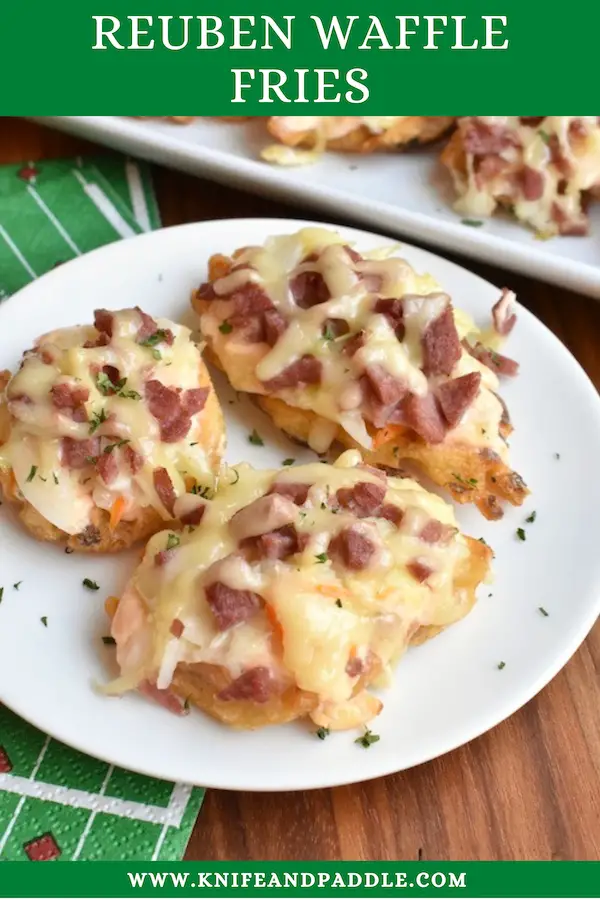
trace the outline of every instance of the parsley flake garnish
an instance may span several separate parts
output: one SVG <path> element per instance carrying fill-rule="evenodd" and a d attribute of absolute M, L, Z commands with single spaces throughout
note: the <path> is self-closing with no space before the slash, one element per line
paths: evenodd
<path fill-rule="evenodd" d="M 549 614 L 545 608 L 540 606 L 541 607 L 538 607 L 539 612 L 545 617 L 547 617 L 550 615 Z"/>
<path fill-rule="evenodd" d="M 366 729 L 365 734 L 358 738 L 353 742 L 359 744 L 364 748 L 367 749 L 373 744 L 379 741 L 381 737 L 377 734 L 374 734 L 370 729 Z"/>
<path fill-rule="evenodd" d="M 139 342 L 141 346 L 148 347 L 155 347 L 159 343 L 165 341 L 167 334 L 166 330 L 162 329 L 157 329 L 157 331 L 152 334 L 144 340 Z"/>
<path fill-rule="evenodd" d="M 102 639 L 103 644 L 108 646 L 111 645 L 111 646 L 116 644 L 116 643 L 115 639 L 111 636 L 103 636 Z"/>
<path fill-rule="evenodd" d="M 519 528 L 516 530 L 516 534 L 519 540 L 524 541 L 526 541 L 526 533 L 524 529 L 523 528 Z"/>
<path fill-rule="evenodd" d="M 129 439 L 123 439 L 108 445 L 104 448 L 103 453 L 108 454 L 112 452 L 115 448 L 119 448 L 131 442 Z"/>
<path fill-rule="evenodd" d="M 483 221 L 479 220 L 465 218 L 461 220 L 463 224 L 472 227 L 480 227 L 484 224 Z"/>
<path fill-rule="evenodd" d="M 212 493 L 211 489 L 207 486 L 202 486 L 198 484 L 194 484 L 189 492 L 193 494 L 201 497 L 204 499 L 212 499 Z"/>
<path fill-rule="evenodd" d="M 533 511 L 526 519 L 525 521 L 530 524 L 535 522 L 537 515 L 536 511 Z"/>
<path fill-rule="evenodd" d="M 118 393 L 123 387 L 126 382 L 126 378 L 119 379 L 115 384 L 105 372 L 99 372 L 96 378 L 96 385 L 99 391 L 105 396 Z"/>
<path fill-rule="evenodd" d="M 47 627 L 48 621 L 47 616 L 42 616 L 40 620 L 44 627 Z"/>
<path fill-rule="evenodd" d="M 57 485 L 59 484 L 59 480 L 56 474 L 56 473 L 53 472 L 53 478 L 55 485 Z"/>
<path fill-rule="evenodd" d="M 325 740 L 326 738 L 330 733 L 330 729 L 325 727 L 319 727 L 315 733 L 319 740 Z"/>
<path fill-rule="evenodd" d="M 126 399 L 139 400 L 141 399 L 141 394 L 137 391 L 127 389 L 129 390 L 123 390 L 119 391 L 118 396 Z"/>
<path fill-rule="evenodd" d="M 327 324 L 324 329 L 323 333 L 323 337 L 325 341 L 333 341 L 336 336 L 330 324 Z"/>
<path fill-rule="evenodd" d="M 105 422 L 107 419 L 106 411 L 102 408 L 99 413 L 95 412 L 92 415 L 90 422 L 89 433 L 92 434 L 99 428 L 101 424 Z"/>
<path fill-rule="evenodd" d="M 328 560 L 328 556 L 327 553 L 323 552 L 324 553 L 317 554 L 315 557 L 318 563 L 324 563 Z"/>
<path fill-rule="evenodd" d="M 342 608 L 342 603 L 340 599 L 338 599 L 340 598 L 336 599 L 335 603 L 338 608 Z"/>
<path fill-rule="evenodd" d="M 248 437 L 248 441 L 252 444 L 256 446 L 264 446 L 264 441 L 255 429 L 254 429 Z"/>
<path fill-rule="evenodd" d="M 94 591 L 99 590 L 99 586 L 98 583 L 88 578 L 84 578 L 82 583 L 85 587 L 89 589 Z"/>
<path fill-rule="evenodd" d="M 547 145 L 550 143 L 550 137 L 545 131 L 541 130 L 538 133 L 543 142 Z"/>
<path fill-rule="evenodd" d="M 219 331 L 223 334 L 228 334 L 232 332 L 233 328 L 231 324 L 227 321 L 223 321 L 219 327 Z"/>
<path fill-rule="evenodd" d="M 38 467 L 33 465 L 32 464 L 30 471 L 26 480 L 28 483 L 33 481 L 34 478 L 37 472 Z"/>
<path fill-rule="evenodd" d="M 162 359 L 162 355 L 158 349 L 153 349 L 152 351 L 152 355 L 155 360 L 159 361 Z"/>
<path fill-rule="evenodd" d="M 282 461 L 282 465 L 285 466 L 290 466 L 294 464 L 296 459 L 292 458 L 287 458 Z"/>
<path fill-rule="evenodd" d="M 22 580 L 14 584 L 13 585 L 13 589 L 14 589 L 18 591 L 21 584 L 22 584 Z"/>
<path fill-rule="evenodd" d="M 191 442 L 190 445 L 190 447 L 196 446 L 199 443 L 197 442 Z"/>
<path fill-rule="evenodd" d="M 506 664 L 504 661 L 500 661 L 497 666 L 498 669 L 501 670 L 505 668 Z"/>
<path fill-rule="evenodd" d="M 170 533 L 167 540 L 166 550 L 168 551 L 177 547 L 180 543 L 180 539 L 178 535 Z"/>

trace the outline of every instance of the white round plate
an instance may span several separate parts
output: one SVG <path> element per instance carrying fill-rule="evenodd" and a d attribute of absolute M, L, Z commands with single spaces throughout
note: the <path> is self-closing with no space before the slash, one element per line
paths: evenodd
<path fill-rule="evenodd" d="M 100 641 L 108 628 L 102 600 L 119 592 L 136 556 L 102 557 L 64 554 L 58 547 L 40 544 L 23 532 L 5 504 L 0 511 L 1 583 L 5 592 L 0 608 L 0 700 L 29 722 L 67 744 L 121 767 L 170 780 L 228 789 L 281 790 L 316 788 L 356 782 L 408 768 L 451 750 L 496 725 L 532 697 L 565 665 L 598 616 L 600 592 L 600 479 L 593 477 L 600 454 L 600 402 L 591 382 L 561 343 L 524 308 L 506 351 L 522 363 L 519 377 L 502 385 L 516 430 L 511 441 L 512 462 L 533 492 L 523 509 L 508 509 L 501 523 L 488 523 L 474 510 L 459 508 L 458 517 L 465 532 L 485 538 L 495 549 L 495 583 L 480 590 L 478 603 L 467 618 L 421 648 L 411 649 L 398 666 L 394 685 L 381 693 L 386 708 L 372 726 L 382 739 L 367 750 L 354 742 L 355 733 L 332 734 L 323 742 L 300 723 L 239 734 L 196 712 L 179 719 L 135 694 L 110 700 L 96 693 L 93 684 L 107 680 L 113 652 Z M 150 313 L 189 322 L 189 294 L 205 278 L 208 255 L 263 241 L 270 234 L 292 232 L 310 222 L 258 219 L 198 223 L 164 230 L 109 245 L 54 270 L 0 306 L 0 367 L 14 368 L 23 352 L 41 332 L 90 320 L 95 307 L 120 308 L 138 304 Z M 238 400 L 221 378 L 215 378 L 228 426 L 228 462 L 248 461 L 262 467 L 278 466 L 286 456 L 308 461 L 313 454 L 286 441 L 248 401 Z M 499 290 L 460 267 L 407 244 L 400 251 L 417 269 L 434 275 L 460 306 L 485 323 Z M 361 249 L 391 243 L 378 236 L 346 228 L 338 229 Z M 264 448 L 250 445 L 247 434 L 255 427 L 264 439 Z M 97 594 L 81 586 L 87 576 L 102 586 Z M 515 536 L 520 526 L 526 528 L 525 542 Z M 534 524 L 524 522 L 534 509 L 537 514 Z"/>

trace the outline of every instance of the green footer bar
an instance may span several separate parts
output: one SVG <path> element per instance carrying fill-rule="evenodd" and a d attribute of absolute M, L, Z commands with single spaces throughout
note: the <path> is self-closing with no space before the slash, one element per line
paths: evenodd
<path fill-rule="evenodd" d="M 600 863 L 596 862 L 461 862 L 419 862 L 381 863 L 206 863 L 202 862 L 162 864 L 121 862 L 82 862 L 41 866 L 29 863 L 3 863 L 0 867 L 0 898 L 74 898 L 183 897 L 187 896 L 232 898 L 242 894 L 249 897 L 398 897 L 403 896 L 493 898 L 600 898 Z"/>

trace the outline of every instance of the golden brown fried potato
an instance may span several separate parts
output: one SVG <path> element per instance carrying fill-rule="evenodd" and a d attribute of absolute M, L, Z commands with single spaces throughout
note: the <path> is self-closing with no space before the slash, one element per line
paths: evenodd
<path fill-rule="evenodd" d="M 9 438 L 11 426 L 11 417 L 6 402 L 0 401 L 0 445 L 4 444 Z M 0 370 L 0 393 L 2 395 L 10 379 L 11 375 L 10 370 Z"/>
<path fill-rule="evenodd" d="M 387 429 L 372 432 L 377 448 L 369 451 L 358 445 L 340 425 L 335 439 L 345 447 L 360 449 L 366 463 L 391 470 L 398 470 L 407 462 L 413 462 L 436 484 L 446 489 L 459 504 L 474 503 L 486 518 L 494 520 L 503 517 L 499 499 L 503 499 L 516 506 L 521 506 L 529 492 L 521 477 L 491 451 L 478 451 L 467 445 L 428 444 L 410 430 L 397 426 L 389 430 L 389 439 L 384 441 Z M 276 426 L 294 440 L 302 444 L 308 444 L 310 431 L 319 417 L 311 411 L 290 406 L 278 398 L 256 394 L 251 397 L 262 410 L 268 414 Z M 207 346 L 204 356 L 219 369 L 223 367 L 213 351 Z M 198 314 L 203 311 L 207 304 L 195 295 L 191 301 Z M 512 429 L 507 423 L 503 428 L 503 435 L 507 437 Z M 458 481 L 456 473 L 461 473 Z"/>
<path fill-rule="evenodd" d="M 269 725 L 277 725 L 303 718 L 317 710 L 318 696 L 291 686 L 282 694 L 273 697 L 264 704 L 248 700 L 221 700 L 218 696 L 233 680 L 225 668 L 204 663 L 190 665 L 181 665 L 176 669 L 171 688 L 180 698 L 230 727 L 241 729 L 253 729 Z M 455 580 L 455 590 L 462 593 L 461 613 L 464 617 L 475 604 L 477 587 L 487 574 L 492 554 L 489 546 L 471 538 L 467 538 L 470 553 L 457 572 Z M 418 629 L 410 640 L 412 645 L 421 645 L 445 629 L 437 626 L 425 626 Z M 380 668 L 375 666 L 358 681 L 354 693 L 355 698 L 380 676 Z M 374 705 L 374 716 L 381 706 L 377 699 L 367 695 Z"/>
<path fill-rule="evenodd" d="M 499 499 L 505 500 L 516 506 L 522 505 L 529 492 L 521 476 L 512 470 L 492 451 L 459 444 L 428 444 L 410 429 L 400 426 L 371 431 L 375 449 L 367 451 L 359 445 L 339 425 L 336 438 L 344 447 L 360 449 L 366 463 L 393 470 L 401 469 L 403 463 L 413 462 L 436 484 L 447 489 L 457 503 L 474 503 L 485 517 L 492 520 L 501 518 L 503 514 Z M 270 417 L 275 425 L 296 441 L 307 445 L 311 428 L 320 417 L 309 410 L 292 407 L 279 398 L 256 394 L 252 398 Z M 217 253 L 209 259 L 209 281 L 214 281 L 228 274 L 244 248 L 239 248 L 230 257 Z M 192 306 L 199 316 L 208 310 L 210 303 L 194 292 L 191 299 Z M 206 346 L 205 357 L 218 368 L 223 370 L 223 366 L 210 347 Z M 506 439 L 513 430 L 507 418 L 500 426 L 502 436 Z"/>
<path fill-rule="evenodd" d="M 464 561 L 457 572 L 454 584 L 456 591 L 463 590 L 467 601 L 462 610 L 462 617 L 466 616 L 473 607 L 476 601 L 476 591 L 480 583 L 486 578 L 493 554 L 489 546 L 481 541 L 466 537 L 470 552 L 469 558 Z M 411 639 L 411 644 L 415 646 L 421 645 L 445 629 L 440 626 L 421 626 Z"/>
<path fill-rule="evenodd" d="M 309 717 L 315 725 L 335 730 L 352 728 L 367 722 L 380 712 L 383 703 L 368 691 L 378 680 L 390 661 L 388 641 L 392 640 L 393 623 L 388 622 L 380 644 L 372 643 L 364 658 L 350 694 L 341 703 L 300 688 L 305 681 L 299 676 L 295 679 L 278 668 L 281 693 L 266 691 L 264 704 L 252 699 L 257 696 L 252 686 L 245 696 L 231 692 L 239 699 L 223 700 L 223 693 L 237 684 L 240 667 L 243 674 L 257 665 L 251 652 L 249 663 L 241 652 L 239 631 L 236 640 L 236 671 L 208 662 L 196 663 L 180 662 L 167 689 L 157 690 L 152 676 L 141 682 L 140 690 L 169 708 L 177 710 L 181 705 L 174 702 L 176 697 L 187 706 L 193 704 L 213 717 L 234 728 L 256 728 Z M 391 502 L 401 502 L 401 490 L 408 489 L 408 502 L 419 506 L 422 500 L 428 515 L 435 517 L 445 507 L 443 518 L 450 521 L 451 538 L 461 544 L 460 561 L 455 563 L 454 552 L 449 555 L 448 580 L 444 582 L 444 604 L 438 606 L 435 586 L 431 600 L 425 595 L 420 618 L 418 608 L 414 606 L 414 617 L 399 628 L 395 662 L 408 643 L 420 644 L 434 636 L 446 625 L 467 615 L 475 602 L 477 587 L 487 577 L 492 552 L 486 544 L 464 536 L 457 538 L 455 523 L 447 504 L 419 490 L 412 481 L 406 486 L 391 480 L 385 484 L 392 490 Z M 163 640 L 170 641 L 170 635 L 182 637 L 189 624 L 185 614 L 180 621 L 172 620 L 173 609 L 167 606 L 164 616 L 152 593 L 152 571 L 157 564 L 156 549 L 164 546 L 162 534 L 153 540 L 146 550 L 142 564 L 145 569 L 140 581 L 135 572 L 118 604 L 106 606 L 108 614 L 115 617 L 110 630 L 117 644 L 117 658 L 130 689 L 139 682 L 139 648 L 160 646 Z M 233 485 L 209 502 L 207 516 L 200 527 L 210 529 L 196 538 L 185 534 L 180 539 L 190 552 L 180 559 L 183 566 L 202 577 L 202 573 L 216 561 L 209 543 L 213 537 L 217 549 L 223 546 L 231 510 L 239 508 L 232 496 L 240 492 L 242 501 L 255 496 L 254 485 L 247 480 L 252 474 L 247 470 L 237 491 Z M 389 589 L 382 590 L 382 573 L 379 567 L 364 571 L 359 582 L 339 583 L 337 579 L 322 586 L 319 572 L 311 574 L 305 584 L 316 594 L 328 597 L 331 604 L 342 605 L 342 601 L 333 599 L 342 594 L 344 607 L 362 614 L 370 596 L 374 605 L 389 593 Z M 294 646 L 302 645 L 301 617 L 280 621 L 277 609 L 277 600 L 271 596 L 255 625 L 256 634 L 263 633 L 272 658 L 282 663 L 288 654 L 294 672 Z M 313 478 L 329 491 L 330 473 L 314 462 L 310 467 L 298 467 L 298 479 L 310 486 Z M 201 581 L 193 581 L 189 608 L 183 594 L 177 598 L 184 612 L 203 615 L 199 590 Z M 410 582 L 400 589 L 399 625 L 401 626 L 403 604 L 410 593 Z M 163 599 L 169 596 L 168 584 L 175 584 L 167 570 L 161 589 Z M 360 454 L 346 454 L 346 462 L 351 469 L 360 464 Z M 402 574 L 403 556 L 401 552 L 397 560 L 398 572 L 392 574 L 391 585 Z M 269 578 L 281 576 L 281 572 L 274 574 L 269 562 L 264 572 L 267 589 Z M 353 591 L 360 591 L 361 603 L 357 611 L 353 604 Z M 266 491 L 270 482 L 261 480 L 262 473 L 255 472 L 262 491 Z M 162 632 L 156 641 L 152 637 L 157 622 L 162 622 Z M 222 643 L 218 624 L 214 633 L 217 649 Z M 192 545 L 199 538 L 200 556 L 195 558 Z M 292 572 L 304 562 L 299 559 L 289 565 Z M 213 638 L 209 637 L 201 649 L 212 647 Z M 370 471 L 368 478 L 378 484 L 377 475 Z M 309 639 L 319 644 L 319 635 L 315 632 Z M 394 537 L 386 530 L 383 534 L 394 544 Z M 183 650 L 178 658 L 185 660 L 187 651 Z M 240 560 L 234 544 L 233 556 Z M 271 472 L 275 482 L 280 473 Z M 339 509 L 330 507 L 332 517 Z M 303 560 L 309 567 L 315 564 L 309 560 Z M 190 630 L 188 641 L 195 643 Z M 384 615 L 392 609 L 384 606 Z M 300 592 L 298 603 L 304 602 Z M 419 587 L 427 594 L 429 588 Z M 427 623 L 419 628 L 419 621 Z"/>
<path fill-rule="evenodd" d="M 436 484 L 447 489 L 457 503 L 474 503 L 487 519 L 497 519 L 503 515 L 498 498 L 520 507 L 529 492 L 520 476 L 509 468 L 497 455 L 490 451 L 478 451 L 467 445 L 455 444 L 428 444 L 409 429 L 398 426 L 372 433 L 377 449 L 365 451 L 339 426 L 336 439 L 345 447 L 360 449 L 366 463 L 394 470 L 401 468 L 403 463 L 413 462 Z M 307 444 L 311 428 L 319 417 L 311 411 L 291 407 L 279 398 L 255 395 L 256 402 L 271 418 L 277 427 L 296 440 Z M 387 430 L 390 438 L 385 440 Z"/>
<path fill-rule="evenodd" d="M 467 160 L 461 135 L 458 131 L 455 131 L 441 153 L 440 160 L 448 169 L 466 174 L 467 168 Z"/>
<path fill-rule="evenodd" d="M 460 117 L 456 130 L 441 156 L 441 162 L 447 169 L 452 179 L 457 199 L 455 207 L 461 214 L 492 215 L 499 207 L 521 222 L 531 227 L 542 239 L 560 235 L 582 236 L 589 232 L 587 209 L 590 200 L 598 196 L 600 188 L 600 128 L 595 117 L 505 117 L 505 123 L 489 122 L 486 117 Z"/>
<path fill-rule="evenodd" d="M 5 501 L 15 509 L 22 524 L 35 539 L 47 542 L 64 542 L 69 550 L 84 552 L 108 552 L 112 553 L 127 549 L 134 544 L 147 539 L 164 528 L 166 524 L 159 514 L 151 507 L 144 509 L 134 521 L 121 521 L 114 530 L 110 530 L 110 512 L 96 508 L 92 514 L 92 524 L 79 535 L 72 536 L 68 535 L 46 520 L 30 503 L 20 496 L 12 470 L 0 470 L 0 488 Z"/>
<path fill-rule="evenodd" d="M 281 694 L 273 696 L 265 703 L 259 703 L 247 700 L 221 700 L 218 695 L 232 683 L 232 679 L 227 670 L 222 667 L 203 663 L 188 665 L 177 666 L 171 689 L 184 700 L 231 727 L 243 729 L 252 729 L 270 725 L 282 724 L 305 717 L 315 710 L 318 705 L 318 698 L 315 694 L 302 690 L 295 686 L 290 686 Z M 354 696 L 358 694 L 380 675 L 382 668 L 378 665 L 373 667 L 369 673 L 359 679 L 355 687 Z"/>
<path fill-rule="evenodd" d="M 292 686 L 283 693 L 272 697 L 265 703 L 258 703 L 246 700 L 219 700 L 219 693 L 229 686 L 232 680 L 228 672 L 221 667 L 202 663 L 178 666 L 172 684 L 172 689 L 182 698 L 214 718 L 232 727 L 242 729 L 252 729 L 270 725 L 283 724 L 308 715 L 316 706 L 318 701 L 316 695 Z"/>
<path fill-rule="evenodd" d="M 110 512 L 97 508 L 92 512 L 92 524 L 79 535 L 68 535 L 49 522 L 27 501 L 19 493 L 12 469 L 0 469 L 0 490 L 6 502 L 14 508 L 22 524 L 31 535 L 38 540 L 48 542 L 65 542 L 68 549 L 80 552 L 91 552 L 112 553 L 127 549 L 138 542 L 147 540 L 154 534 L 169 525 L 153 507 L 147 507 L 132 521 L 121 520 L 114 530 L 110 528 Z M 208 425 L 203 432 L 209 436 L 210 444 L 207 448 L 207 457 L 212 469 L 216 471 L 220 463 L 220 449 L 224 428 L 223 415 L 206 366 L 201 360 L 199 371 L 198 386 L 211 388 L 202 413 Z M 6 442 L 10 436 L 11 418 L 5 399 L 0 400 L 0 445 Z M 9 371 L 0 371 L 0 392 L 3 392 L 11 376 Z"/>
<path fill-rule="evenodd" d="M 383 150 L 401 148 L 413 142 L 421 144 L 433 142 L 443 135 L 453 124 L 455 117 L 441 117 L 415 116 L 413 117 L 399 117 L 398 121 L 385 131 L 375 135 L 366 125 L 360 125 L 344 136 L 327 140 L 327 148 L 334 151 L 368 153 Z M 312 148 L 318 141 L 318 133 L 315 128 L 304 131 L 291 131 L 285 128 L 279 116 L 268 120 L 267 127 L 272 136 L 287 146 Z"/>

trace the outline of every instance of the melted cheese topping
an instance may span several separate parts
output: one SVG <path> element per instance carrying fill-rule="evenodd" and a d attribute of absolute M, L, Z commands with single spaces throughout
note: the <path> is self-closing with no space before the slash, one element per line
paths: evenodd
<path fill-rule="evenodd" d="M 323 117 L 295 116 L 288 117 L 272 117 L 272 120 L 282 132 L 296 133 L 301 132 L 317 131 L 323 135 L 327 141 L 343 137 L 360 127 L 366 127 L 373 134 L 380 134 L 386 131 L 400 120 L 407 117 L 396 116 L 374 117 L 347 117 L 327 116 Z"/>
<path fill-rule="evenodd" d="M 499 203 L 509 203 L 517 218 L 531 225 L 543 236 L 584 228 L 587 220 L 582 207 L 582 193 L 600 185 L 600 128 L 597 117 L 547 116 L 537 125 L 522 124 L 521 117 L 488 116 L 468 118 L 461 126 L 465 128 L 470 120 L 501 130 L 510 140 L 504 147 L 498 146 L 493 152 L 476 156 L 466 152 L 466 173 L 454 167 L 452 173 L 460 197 L 454 206 L 460 213 L 479 216 L 490 216 Z M 529 199 L 523 186 L 522 174 L 525 169 L 541 174 L 543 181 L 539 196 Z M 491 159 L 490 168 L 486 168 L 485 156 Z"/>
<path fill-rule="evenodd" d="M 352 697 L 359 677 L 348 672 L 348 660 L 356 658 L 367 668 L 375 661 L 384 675 L 404 651 L 412 634 L 421 625 L 448 625 L 465 614 L 469 597 L 454 585 L 455 572 L 470 554 L 465 538 L 458 531 L 451 506 L 410 479 L 388 478 L 384 503 L 395 504 L 404 514 L 399 526 L 383 518 L 358 518 L 336 504 L 336 491 L 364 482 L 383 483 L 370 469 L 359 468 L 360 453 L 347 450 L 333 466 L 318 463 L 275 471 L 255 471 L 245 463 L 235 468 L 236 480 L 210 500 L 201 523 L 192 533 L 183 533 L 165 565 L 157 565 L 156 555 L 177 541 L 165 531 L 153 537 L 124 595 L 112 626 L 123 676 L 110 689 L 116 692 L 134 687 L 147 678 L 167 689 L 178 663 L 208 663 L 225 667 L 234 679 L 253 667 L 267 667 L 283 686 L 294 685 L 318 695 L 320 707 L 330 709 Z M 268 493 L 273 484 L 287 483 L 310 485 L 306 502 L 295 510 L 293 525 L 307 543 L 301 551 L 283 560 L 262 558 L 249 561 L 240 549 L 231 517 Z M 234 589 L 252 591 L 262 598 L 259 610 L 247 620 L 220 631 L 203 591 L 217 580 Z M 330 540 L 350 525 L 362 530 L 377 548 L 367 568 L 354 572 L 326 554 Z M 450 527 L 447 542 L 427 543 L 419 536 L 432 518 Z M 432 570 L 426 582 L 419 583 L 406 566 L 415 560 Z M 183 625 L 181 636 L 175 637 L 171 631 L 174 619 Z M 283 640 L 273 634 L 276 621 Z"/>
<path fill-rule="evenodd" d="M 278 396 L 291 406 L 313 411 L 329 422 L 341 425 L 360 445 L 370 449 L 372 442 L 369 414 L 362 395 L 361 380 L 367 368 L 376 365 L 403 383 L 410 392 L 422 396 L 444 379 L 430 380 L 423 374 L 422 332 L 450 301 L 430 275 L 418 275 L 405 260 L 377 252 L 354 263 L 348 255 L 343 237 L 333 231 L 309 227 L 292 235 L 270 238 L 263 247 L 249 247 L 236 256 L 236 270 L 212 284 L 217 297 L 201 316 L 201 327 L 236 390 Z M 449 431 L 445 440 L 450 443 L 464 443 L 494 450 L 505 460 L 508 449 L 498 430 L 503 408 L 494 393 L 498 390 L 498 377 L 464 350 L 451 375 L 452 379 L 477 370 L 482 376 L 479 392 L 456 428 Z M 259 285 L 289 324 L 272 348 L 263 343 L 247 343 L 243 336 L 222 326 L 231 314 L 231 293 L 249 284 Z M 321 384 L 267 390 L 263 382 L 273 378 L 304 355 L 314 356 L 322 365 Z M 303 272 L 321 275 L 331 299 L 303 310 L 295 302 L 290 282 Z M 375 312 L 377 300 L 403 298 L 405 334 L 400 341 L 385 315 Z M 460 339 L 478 333 L 473 321 L 461 311 L 454 310 L 455 322 Z M 336 338 L 329 335 L 327 321 L 338 318 L 348 323 L 349 333 Z M 345 342 L 358 332 L 364 332 L 364 345 L 353 356 L 344 352 Z M 310 442 L 314 449 L 323 453 L 326 441 Z M 316 260 L 304 261 L 312 254 L 317 254 Z"/>
<path fill-rule="evenodd" d="M 213 476 L 204 448 L 207 443 L 206 424 L 201 413 L 192 417 L 190 430 L 182 440 L 167 444 L 161 440 L 160 427 L 144 398 L 145 384 L 152 379 L 183 390 L 198 388 L 201 359 L 198 348 L 190 341 L 191 331 L 166 319 L 156 320 L 158 338 L 167 329 L 174 337 L 172 344 L 152 339 L 145 345 L 135 340 L 141 324 L 140 314 L 134 309 L 112 313 L 112 337 L 106 346 L 84 346 L 97 343 L 99 334 L 94 326 L 68 327 L 43 335 L 25 356 L 19 369 L 5 389 L 12 420 L 9 442 L 0 447 L 0 466 L 12 468 L 21 495 L 48 521 L 71 536 L 90 526 L 94 507 L 110 511 L 119 497 L 123 506 L 121 518 L 133 521 L 142 509 L 151 505 L 165 519 L 171 518 L 154 489 L 154 469 L 166 468 L 177 496 L 186 494 L 186 477 L 200 485 L 213 488 Z M 64 438 L 80 443 L 99 438 L 98 455 L 84 459 L 74 468 L 64 450 Z M 56 408 L 51 391 L 62 386 L 87 394 L 87 400 L 77 404 L 80 414 L 74 419 L 71 408 Z M 107 485 L 96 468 L 103 454 L 110 453 L 116 463 L 116 472 Z M 113 391 L 103 370 L 106 366 L 118 370 L 118 392 Z M 134 474 L 127 451 L 139 454 L 141 468 Z"/>
<path fill-rule="evenodd" d="M 379 135 L 390 129 L 399 121 L 408 117 L 337 117 L 333 116 L 327 117 L 289 116 L 291 117 L 271 117 L 270 121 L 273 126 L 273 133 L 284 142 L 284 146 L 280 144 L 269 145 L 261 151 L 261 158 L 267 162 L 285 167 L 309 165 L 315 163 L 326 148 L 329 141 L 343 138 L 359 128 L 366 128 L 371 135 Z M 305 132 L 311 134 L 314 140 L 314 146 L 309 150 L 285 145 L 287 140 L 294 142 L 295 136 Z"/>

